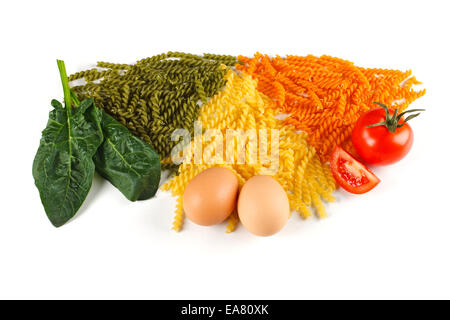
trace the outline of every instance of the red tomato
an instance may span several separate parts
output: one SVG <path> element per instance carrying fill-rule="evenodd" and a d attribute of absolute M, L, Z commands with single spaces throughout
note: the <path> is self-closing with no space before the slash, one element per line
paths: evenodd
<path fill-rule="evenodd" d="M 379 178 L 372 173 L 366 166 L 358 161 L 340 147 L 336 146 L 332 154 L 330 166 L 334 177 L 340 186 L 351 193 L 358 194 L 366 193 L 375 187 L 380 182 Z"/>
<path fill-rule="evenodd" d="M 356 151 L 362 160 L 369 164 L 376 165 L 386 165 L 394 163 L 402 159 L 411 149 L 413 142 L 413 132 L 410 125 L 405 122 L 413 118 L 419 114 L 409 116 L 404 120 L 401 114 L 397 116 L 397 111 L 392 110 L 381 104 L 382 108 L 378 108 L 368 111 L 359 118 L 352 133 L 352 141 Z M 423 111 L 422 110 L 408 110 L 407 112 Z M 377 126 L 366 127 L 375 124 Z"/>

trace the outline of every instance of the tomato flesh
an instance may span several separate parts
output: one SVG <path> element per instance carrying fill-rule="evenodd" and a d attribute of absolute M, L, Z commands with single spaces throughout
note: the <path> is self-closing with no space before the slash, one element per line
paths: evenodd
<path fill-rule="evenodd" d="M 381 181 L 366 166 L 358 161 L 343 149 L 337 146 L 333 151 L 330 165 L 333 175 L 340 186 L 350 193 L 359 194 L 365 193 L 373 189 Z"/>

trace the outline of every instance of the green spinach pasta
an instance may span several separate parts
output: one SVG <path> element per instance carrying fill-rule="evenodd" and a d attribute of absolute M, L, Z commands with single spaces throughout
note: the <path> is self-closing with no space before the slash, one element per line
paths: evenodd
<path fill-rule="evenodd" d="M 186 128 L 193 136 L 193 123 L 197 118 L 201 104 L 205 104 L 208 98 L 216 94 L 226 83 L 224 76 L 227 70 L 226 66 L 234 66 L 237 62 L 236 57 L 225 55 L 206 54 L 202 56 L 178 52 L 169 52 L 140 60 L 135 64 L 119 64 L 104 62 L 98 62 L 96 68 L 75 73 L 69 77 L 69 81 L 84 80 L 84 84 L 72 86 L 72 90 L 82 99 L 92 97 L 97 105 L 124 125 L 135 135 L 151 145 L 158 153 L 161 160 L 166 159 L 177 142 L 171 140 L 171 134 L 177 128 Z"/>

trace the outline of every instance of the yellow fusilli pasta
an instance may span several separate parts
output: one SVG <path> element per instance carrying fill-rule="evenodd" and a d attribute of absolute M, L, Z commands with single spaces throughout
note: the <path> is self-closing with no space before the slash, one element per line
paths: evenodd
<path fill-rule="evenodd" d="M 185 189 L 190 180 L 203 170 L 215 166 L 225 167 L 233 171 L 238 179 L 240 188 L 252 176 L 260 174 L 267 174 L 272 176 L 282 185 L 288 196 L 291 209 L 297 211 L 304 219 L 312 215 L 307 207 L 313 207 L 318 217 L 326 216 L 322 200 L 329 201 L 335 200 L 331 194 L 335 189 L 335 184 L 328 165 L 321 162 L 314 148 L 307 143 L 307 134 L 296 132 L 293 127 L 285 125 L 282 120 L 277 120 L 272 100 L 257 90 L 257 82 L 248 74 L 239 74 L 230 69 L 225 76 L 227 83 L 225 89 L 212 97 L 208 103 L 201 108 L 199 119 L 204 129 L 218 129 L 222 134 L 223 146 L 226 146 L 226 129 L 242 130 L 255 129 L 259 143 L 256 149 L 258 156 L 257 161 L 251 162 L 252 158 L 250 141 L 255 141 L 245 137 L 245 163 L 239 163 L 238 154 L 233 152 L 232 163 L 212 162 L 214 152 L 213 143 L 203 135 L 201 139 L 201 145 L 204 152 L 200 162 L 196 164 L 194 160 L 195 140 L 191 142 L 187 152 L 187 156 L 179 167 L 178 174 L 162 186 L 162 190 L 170 190 L 174 196 L 178 197 L 177 208 L 174 225 L 174 230 L 179 231 L 182 225 L 182 213 L 179 206 Z M 232 232 L 238 223 L 238 216 L 235 211 L 229 218 L 226 232 Z M 278 163 L 277 168 L 274 163 L 275 158 L 263 159 L 260 153 L 273 152 L 278 146 Z M 275 139 L 276 134 L 280 135 L 279 140 Z M 263 140 L 263 135 L 267 137 L 267 141 Z M 228 148 L 224 148 L 228 157 Z"/>

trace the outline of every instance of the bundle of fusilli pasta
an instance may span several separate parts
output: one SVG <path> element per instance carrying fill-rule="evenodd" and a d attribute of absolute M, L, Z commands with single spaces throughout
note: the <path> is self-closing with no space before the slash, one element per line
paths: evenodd
<path fill-rule="evenodd" d="M 417 91 L 413 90 L 412 86 L 421 83 L 411 76 L 411 71 L 403 72 L 395 70 L 361 68 L 348 61 L 328 56 L 315 57 L 311 55 L 302 57 L 289 55 L 285 58 L 278 56 L 273 58 L 258 53 L 252 58 L 240 56 L 237 58 L 242 64 L 237 65 L 237 69 L 246 71 L 258 80 L 258 89 L 276 102 L 275 106 L 280 112 L 289 114 L 284 123 L 293 125 L 297 128 L 308 133 L 308 139 L 325 161 L 335 145 L 343 144 L 351 149 L 350 137 L 355 123 L 361 114 L 377 106 L 372 102 L 381 102 L 389 106 L 399 108 L 402 112 L 411 102 L 425 94 L 425 90 Z"/>
<path fill-rule="evenodd" d="M 313 207 L 319 217 L 325 217 L 326 213 L 322 201 L 333 201 L 332 193 L 335 188 L 335 182 L 327 165 L 321 162 L 314 148 L 306 143 L 306 133 L 297 133 L 292 126 L 283 125 L 282 121 L 276 119 L 272 100 L 257 90 L 257 82 L 249 75 L 239 75 L 230 69 L 225 76 L 227 83 L 225 89 L 213 97 L 201 110 L 200 119 L 204 129 L 219 129 L 224 139 L 223 145 L 225 145 L 226 129 L 244 130 L 251 129 L 267 129 L 263 132 L 272 132 L 271 129 L 277 129 L 279 134 L 278 147 L 279 162 L 277 171 L 271 171 L 271 163 L 263 163 L 259 161 L 253 164 L 249 160 L 250 152 L 245 153 L 245 164 L 240 164 L 236 161 L 230 164 L 218 162 L 214 162 L 213 153 L 209 139 L 203 135 L 201 143 L 204 151 L 201 163 L 195 164 L 192 157 L 195 152 L 190 152 L 178 169 L 178 174 L 162 186 L 162 190 L 171 190 L 172 194 L 178 198 L 173 229 L 177 231 L 181 230 L 183 222 L 182 196 L 187 185 L 193 177 L 202 171 L 210 167 L 219 166 L 225 167 L 233 171 L 238 178 L 241 187 L 253 175 L 266 174 L 272 175 L 282 186 L 287 193 L 291 209 L 298 211 L 303 218 L 307 218 L 313 215 L 308 207 Z M 235 212 L 228 220 L 227 232 L 233 231 L 238 223 L 238 218 Z M 262 147 L 273 150 L 272 140 L 269 136 L 265 144 L 258 145 L 258 149 Z M 189 147 L 191 151 L 195 149 L 195 140 Z M 245 141 L 246 145 L 250 144 L 250 139 Z"/>
<path fill-rule="evenodd" d="M 123 124 L 135 135 L 141 138 L 152 146 L 159 153 L 161 160 L 168 156 L 176 142 L 171 141 L 171 133 L 177 128 L 184 128 L 192 132 L 194 122 L 197 118 L 200 102 L 206 103 L 208 97 L 212 96 L 225 85 L 224 75 L 226 71 L 221 65 L 232 66 L 236 64 L 236 58 L 231 56 L 208 54 L 201 56 L 176 52 L 170 52 L 140 60 L 134 65 L 99 62 L 96 68 L 76 73 L 69 77 L 70 81 L 84 79 L 87 83 L 71 87 L 80 99 L 92 97 L 97 105 Z"/>

